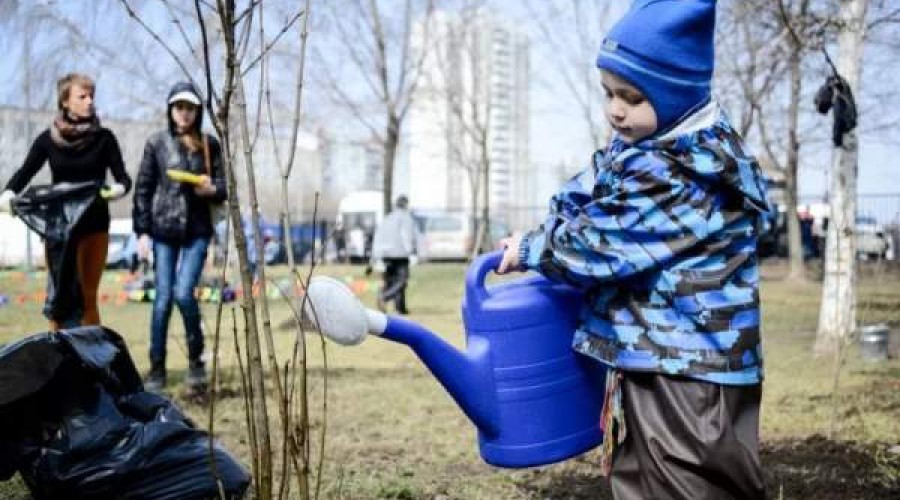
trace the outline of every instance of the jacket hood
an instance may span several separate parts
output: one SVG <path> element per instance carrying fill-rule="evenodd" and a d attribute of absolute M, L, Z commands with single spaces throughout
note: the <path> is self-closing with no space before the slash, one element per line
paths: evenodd
<path fill-rule="evenodd" d="M 172 118 L 172 109 L 175 103 L 179 101 L 186 101 L 191 102 L 199 106 L 198 114 L 194 124 L 194 129 L 198 132 L 202 131 L 203 111 L 203 100 L 201 95 L 192 82 L 179 82 L 174 85 L 167 96 L 166 117 L 170 133 L 176 135 L 176 127 Z"/>
<path fill-rule="evenodd" d="M 767 194 L 767 179 L 755 157 L 744 150 L 743 141 L 715 102 L 711 102 L 670 131 L 660 136 L 641 140 L 630 147 L 621 145 L 623 154 L 634 149 L 659 156 L 663 161 L 678 163 L 679 168 L 691 169 L 696 177 L 740 193 L 748 207 L 762 214 L 771 215 L 772 209 Z M 612 147 L 621 140 L 615 138 Z"/>

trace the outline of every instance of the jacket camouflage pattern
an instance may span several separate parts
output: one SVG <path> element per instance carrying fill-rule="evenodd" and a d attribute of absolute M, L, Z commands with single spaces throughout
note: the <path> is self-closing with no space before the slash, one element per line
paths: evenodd
<path fill-rule="evenodd" d="M 617 368 L 686 376 L 722 384 L 757 384 L 763 379 L 756 246 L 759 235 L 769 227 L 772 214 L 760 168 L 755 159 L 744 151 L 742 140 L 722 115 L 714 125 L 664 140 L 647 139 L 630 146 L 615 138 L 606 152 L 595 152 L 592 167 L 573 177 L 551 201 L 550 213 L 543 226 L 524 235 L 519 257 L 523 267 L 538 271 L 553 280 L 584 288 L 589 299 L 573 343 L 576 350 Z"/>

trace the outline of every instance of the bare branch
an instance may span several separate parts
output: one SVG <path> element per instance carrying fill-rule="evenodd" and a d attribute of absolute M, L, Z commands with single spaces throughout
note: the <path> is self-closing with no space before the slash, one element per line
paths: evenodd
<path fill-rule="evenodd" d="M 193 55 L 195 63 L 201 66 L 202 62 L 198 54 L 194 48 L 194 45 L 185 31 L 182 23 L 180 19 L 176 14 L 171 4 L 168 0 L 160 0 L 165 7 L 170 17 L 171 21 L 176 27 L 191 55 Z"/>
<path fill-rule="evenodd" d="M 248 72 L 252 70 L 255 65 L 269 53 L 285 33 L 286 33 L 291 29 L 298 19 L 304 16 L 305 11 L 301 10 L 291 17 L 288 21 L 269 43 L 267 43 L 261 51 L 244 69 L 241 74 L 241 76 L 245 76 Z"/>
<path fill-rule="evenodd" d="M 168 44 L 162 40 L 162 38 L 139 17 L 129 4 L 127 0 L 120 0 L 121 3 L 125 8 L 130 17 L 134 20 L 169 54 L 182 70 L 187 78 L 193 81 L 192 76 L 186 65 L 182 60 Z"/>

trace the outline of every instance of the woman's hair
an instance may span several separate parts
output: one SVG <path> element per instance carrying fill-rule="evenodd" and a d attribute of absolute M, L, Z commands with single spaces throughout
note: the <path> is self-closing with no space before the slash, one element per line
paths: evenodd
<path fill-rule="evenodd" d="M 200 115 L 204 110 L 200 107 L 195 105 L 195 116 L 190 130 L 183 133 L 178 133 L 177 128 L 174 124 L 174 120 L 173 115 L 175 111 L 175 107 L 176 103 L 171 103 L 168 108 L 170 128 L 177 136 L 180 142 L 192 153 L 198 152 L 203 152 L 204 145 L 202 138 L 202 134 L 199 128 L 200 120 Z"/>
<path fill-rule="evenodd" d="M 77 86 L 84 88 L 93 94 L 95 87 L 95 83 L 89 76 L 78 73 L 70 73 L 57 80 L 57 98 L 58 108 L 60 111 L 64 110 L 63 104 L 69 97 L 72 87 Z"/>
<path fill-rule="evenodd" d="M 202 152 L 204 147 L 205 148 L 200 131 L 194 130 L 190 132 L 179 135 L 179 140 L 189 151 L 193 153 L 198 151 Z"/>

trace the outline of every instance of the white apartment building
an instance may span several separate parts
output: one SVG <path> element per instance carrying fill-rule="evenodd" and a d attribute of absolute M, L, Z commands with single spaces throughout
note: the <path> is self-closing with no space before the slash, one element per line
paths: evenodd
<path fill-rule="evenodd" d="M 366 141 L 343 138 L 335 136 L 322 136 L 321 140 L 322 148 L 321 152 L 323 165 L 322 196 L 327 199 L 336 202 L 351 192 L 361 190 L 381 190 L 383 175 L 383 158 L 382 151 L 379 145 L 373 141 Z"/>
<path fill-rule="evenodd" d="M 531 221 L 525 221 L 523 206 L 528 205 L 534 188 L 533 177 L 529 175 L 529 42 L 525 34 L 486 8 L 455 12 L 439 11 L 431 21 L 419 21 L 412 39 L 419 54 L 424 44 L 431 48 L 425 57 L 417 95 L 411 108 L 406 130 L 408 143 L 409 193 L 412 206 L 417 209 L 449 211 L 472 211 L 472 180 L 482 169 L 484 148 L 489 168 L 489 193 L 492 216 L 518 228 Z M 478 207 L 483 205 L 483 194 L 479 194 Z"/>

